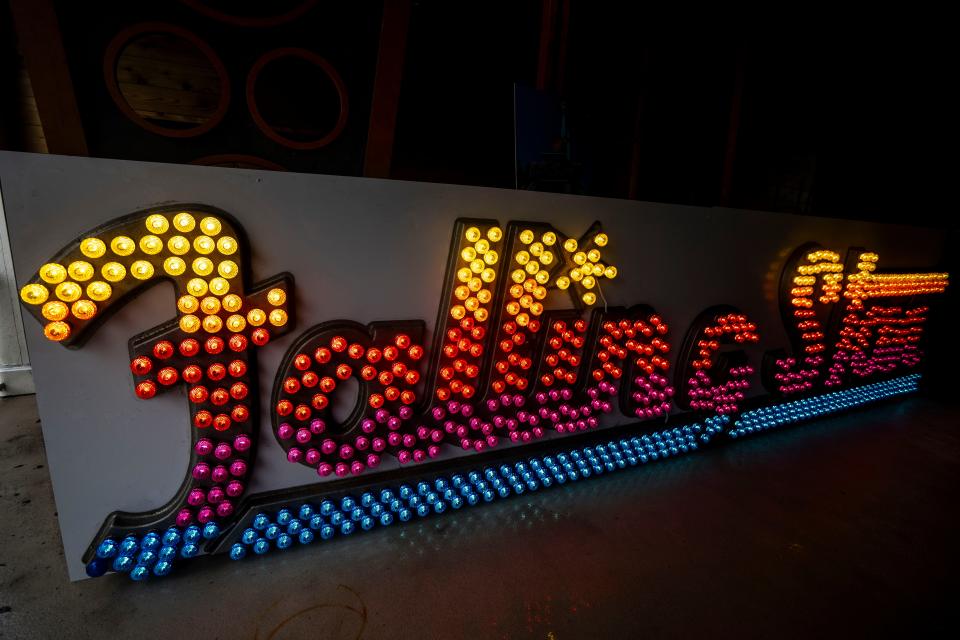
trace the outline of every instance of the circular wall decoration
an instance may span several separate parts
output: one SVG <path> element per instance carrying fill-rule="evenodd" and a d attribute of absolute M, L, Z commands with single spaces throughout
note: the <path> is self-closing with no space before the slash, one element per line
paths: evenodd
<path fill-rule="evenodd" d="M 195 159 L 189 162 L 194 165 L 267 170 L 282 171 L 287 171 L 285 167 L 266 159 L 255 156 L 243 154 L 216 154 Z"/>
<path fill-rule="evenodd" d="M 109 94 L 122 113 L 143 129 L 159 135 L 178 138 L 194 137 L 205 133 L 222 121 L 230 103 L 230 84 L 226 68 L 211 47 L 194 33 L 172 24 L 152 22 L 133 25 L 120 31 L 108 45 L 104 59 L 104 78 Z"/>
<path fill-rule="evenodd" d="M 324 58 L 308 50 L 300 48 L 281 48 L 266 53 L 251 67 L 246 84 L 246 94 L 249 111 L 255 123 L 267 137 L 286 147 L 299 150 L 312 150 L 328 145 L 340 135 L 346 125 L 349 109 L 346 87 L 336 69 Z M 258 94 L 258 85 L 266 90 L 263 95 Z M 307 81 L 311 74 L 315 76 L 312 81 Z"/>
<path fill-rule="evenodd" d="M 253 27 L 264 28 L 277 26 L 288 22 L 300 17 L 308 11 L 316 4 L 317 0 L 307 0 L 299 2 L 272 2 L 270 6 L 275 8 L 279 5 L 294 5 L 286 11 L 269 15 L 257 15 L 255 11 L 250 14 L 242 14 L 236 12 L 238 6 L 242 9 L 246 5 L 251 5 L 256 8 L 263 6 L 263 2 L 245 2 L 204 0 L 180 0 L 182 4 L 207 17 L 231 25 L 241 27 Z M 228 12 L 221 9 L 220 4 L 228 7 L 234 12 Z"/>

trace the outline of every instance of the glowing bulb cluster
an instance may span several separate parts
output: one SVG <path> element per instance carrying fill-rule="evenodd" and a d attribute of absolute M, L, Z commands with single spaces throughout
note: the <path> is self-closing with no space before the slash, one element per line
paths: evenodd
<path fill-rule="evenodd" d="M 83 239 L 75 246 L 61 253 L 59 260 L 41 266 L 35 280 L 21 289 L 21 297 L 28 305 L 41 307 L 40 315 L 49 322 L 44 331 L 47 338 L 57 341 L 69 339 L 79 327 L 92 320 L 107 306 L 140 284 L 159 276 L 174 278 L 181 291 L 197 297 L 208 293 L 218 296 L 226 295 L 240 274 L 239 264 L 226 256 L 232 256 L 239 248 L 236 238 L 224 232 L 224 224 L 216 216 L 204 216 L 199 221 L 191 211 L 171 214 L 153 213 L 140 220 Z M 204 327 L 211 334 L 219 331 L 223 323 L 215 319 L 201 320 L 194 316 L 182 320 L 181 328 L 194 333 Z M 274 326 L 282 326 L 286 319 L 280 313 L 276 315 Z"/>
<path fill-rule="evenodd" d="M 286 450 L 288 460 L 315 468 L 319 476 L 358 474 L 379 465 L 383 452 L 388 449 L 402 462 L 420 462 L 439 453 L 438 443 L 443 439 L 443 431 L 421 427 L 413 430 L 408 423 L 414 417 L 415 389 L 420 379 L 419 365 L 425 354 L 423 346 L 414 342 L 408 334 L 398 333 L 386 341 L 352 340 L 342 335 L 321 334 L 300 346 L 287 367 L 275 411 L 278 418 L 275 434 Z M 337 390 L 343 382 L 352 377 L 360 379 L 369 389 L 359 422 L 359 433 L 344 436 L 333 418 L 331 407 Z"/>
<path fill-rule="evenodd" d="M 746 364 L 733 366 L 724 371 L 714 371 L 716 357 L 722 343 L 733 343 L 743 345 L 759 342 L 759 337 L 756 325 L 743 314 L 732 312 L 719 315 L 700 331 L 696 344 L 696 351 L 691 362 L 694 374 L 687 382 L 687 399 L 691 410 L 709 411 L 722 415 L 737 412 L 740 403 L 751 386 L 750 378 L 754 372 L 753 367 Z"/>
<path fill-rule="evenodd" d="M 609 239 L 605 233 L 600 232 L 594 235 L 592 239 L 582 248 L 574 238 L 567 238 L 563 244 L 563 249 L 566 253 L 567 267 L 565 274 L 556 278 L 555 285 L 562 290 L 567 290 L 573 283 L 580 294 L 580 300 L 586 306 L 591 306 L 597 302 L 601 278 L 612 279 L 616 277 L 618 272 L 615 266 L 601 262 L 602 255 L 600 249 L 608 245 Z"/>

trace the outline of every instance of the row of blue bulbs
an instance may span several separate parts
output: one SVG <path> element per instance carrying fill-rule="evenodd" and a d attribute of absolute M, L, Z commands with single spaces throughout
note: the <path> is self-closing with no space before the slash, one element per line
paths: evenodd
<path fill-rule="evenodd" d="M 418 517 L 505 498 L 548 487 L 695 451 L 704 432 L 703 425 L 694 424 L 590 447 L 579 448 L 552 456 L 532 457 L 514 464 L 476 470 L 408 485 L 366 492 L 357 500 L 349 495 L 337 501 L 325 499 L 318 506 L 304 504 L 294 509 L 282 508 L 272 517 L 266 513 L 258 513 L 230 549 L 230 557 L 236 561 L 246 557 L 249 551 L 261 556 L 274 548 L 284 550 L 296 543 L 309 544 L 317 539 L 328 540 L 338 535 L 349 535 L 358 530 L 367 530 Z"/>
<path fill-rule="evenodd" d="M 732 439 L 781 426 L 809 420 L 891 397 L 917 391 L 920 374 L 911 374 L 899 378 L 813 397 L 765 407 L 743 413 L 728 433 Z"/>
<path fill-rule="evenodd" d="M 125 536 L 119 543 L 110 537 L 105 539 L 97 546 L 96 557 L 86 565 L 86 573 L 92 577 L 100 577 L 110 570 L 121 573 L 129 573 L 131 579 L 138 581 L 144 580 L 152 574 L 160 577 L 168 575 L 172 570 L 175 561 L 178 557 L 188 559 L 199 554 L 204 540 L 212 540 L 220 535 L 219 525 L 211 522 L 201 527 L 192 524 L 184 529 L 175 526 L 167 529 L 162 535 L 155 532 L 148 532 L 140 538 L 134 535 Z"/>

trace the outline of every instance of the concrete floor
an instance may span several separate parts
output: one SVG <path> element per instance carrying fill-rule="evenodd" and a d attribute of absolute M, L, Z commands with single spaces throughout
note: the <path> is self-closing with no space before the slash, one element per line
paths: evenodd
<path fill-rule="evenodd" d="M 957 536 L 960 531 L 956 495 L 960 458 L 960 421 L 954 408 L 920 397 L 758 437 L 689 457 L 337 541 L 234 563 L 223 556 L 182 564 L 170 578 L 136 585 L 121 575 L 75 583 L 67 581 L 34 399 L 23 397 L 0 401 L 0 631 L 3 638 L 384 638 L 567 638 L 744 636 L 748 637 L 909 636 L 956 627 Z"/>

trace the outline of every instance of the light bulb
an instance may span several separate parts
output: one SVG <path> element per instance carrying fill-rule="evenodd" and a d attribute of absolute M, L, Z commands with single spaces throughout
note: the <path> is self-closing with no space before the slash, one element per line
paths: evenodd
<path fill-rule="evenodd" d="M 232 332 L 236 333 L 242 331 L 246 326 L 246 320 L 241 314 L 235 314 L 228 317 L 226 323 L 227 328 Z"/>
<path fill-rule="evenodd" d="M 557 237 L 555 233 L 551 231 L 543 233 L 542 240 L 543 244 L 547 246 L 552 246 L 556 243 Z"/>
<path fill-rule="evenodd" d="M 115 262 L 107 262 L 101 269 L 101 273 L 106 280 L 110 282 L 118 282 L 126 276 L 126 269 L 122 264 Z"/>
<path fill-rule="evenodd" d="M 468 282 L 472 277 L 472 271 L 468 268 L 464 267 L 457 271 L 457 278 L 462 282 Z"/>
<path fill-rule="evenodd" d="M 522 230 L 519 235 L 519 238 L 522 243 L 529 245 L 534 241 L 535 237 L 534 233 L 528 229 Z"/>
<path fill-rule="evenodd" d="M 164 244 L 162 240 L 158 237 L 153 235 L 148 235 L 141 238 L 139 244 L 141 250 L 148 255 L 154 255 L 162 251 Z"/>
<path fill-rule="evenodd" d="M 616 268 L 612 265 L 607 267 L 604 271 L 604 276 L 609 279 L 612 279 L 616 277 L 618 272 Z"/>
<path fill-rule="evenodd" d="M 463 305 L 456 305 L 451 308 L 451 315 L 454 319 L 459 320 L 463 319 L 466 314 L 466 310 Z"/>
<path fill-rule="evenodd" d="M 200 297 L 206 294 L 208 290 L 208 286 L 206 281 L 200 278 L 194 278 L 189 281 L 186 286 L 188 293 L 197 297 Z"/>
<path fill-rule="evenodd" d="M 44 318 L 51 321 L 60 321 L 65 319 L 69 313 L 69 309 L 66 304 L 60 301 L 49 301 L 44 304 L 41 311 Z"/>
<path fill-rule="evenodd" d="M 154 234 L 162 234 L 167 232 L 169 228 L 169 221 L 162 215 L 158 214 L 154 214 L 146 217 L 146 227 L 148 231 Z"/>
<path fill-rule="evenodd" d="M 273 325 L 278 327 L 282 327 L 286 324 L 288 320 L 288 316 L 286 311 L 279 308 L 277 308 L 272 310 L 269 314 L 269 322 Z"/>
<path fill-rule="evenodd" d="M 201 324 L 199 318 L 191 314 L 181 316 L 179 323 L 181 330 L 187 333 L 194 333 L 199 330 Z"/>
<path fill-rule="evenodd" d="M 140 280 L 146 280 L 153 276 L 154 272 L 154 268 L 151 263 L 143 260 L 139 260 L 134 262 L 131 266 L 130 272 L 132 276 Z"/>
<path fill-rule="evenodd" d="M 229 281 L 221 277 L 215 277 L 210 280 L 209 289 L 211 293 L 222 296 L 228 292 L 230 288 Z"/>
<path fill-rule="evenodd" d="M 492 300 L 492 295 L 491 290 L 483 289 L 478 292 L 476 296 L 480 303 L 487 304 Z"/>
<path fill-rule="evenodd" d="M 230 260 L 223 260 L 217 267 L 218 273 L 223 277 L 229 279 L 237 276 L 239 272 L 239 269 L 236 263 Z"/>
<path fill-rule="evenodd" d="M 475 242 L 481 238 L 481 233 L 478 227 L 469 227 L 465 232 L 465 238 L 471 243 Z"/>
<path fill-rule="evenodd" d="M 472 272 L 478 274 L 483 271 L 485 267 L 484 262 L 480 259 L 474 259 L 470 264 L 470 268 Z"/>
<path fill-rule="evenodd" d="M 481 239 L 475 242 L 475 249 L 478 254 L 484 254 L 490 250 L 490 242 L 484 239 Z"/>
<path fill-rule="evenodd" d="M 518 264 L 522 265 L 526 265 L 530 260 L 530 254 L 526 251 L 519 251 L 515 256 L 515 260 Z"/>
<path fill-rule="evenodd" d="M 572 258 L 573 262 L 578 265 L 582 265 L 586 263 L 587 259 L 587 255 L 581 251 L 574 254 Z"/>
<path fill-rule="evenodd" d="M 536 282 L 542 285 L 546 285 L 549 281 L 550 275 L 549 271 L 545 270 L 539 270 L 534 276 Z"/>
<path fill-rule="evenodd" d="M 221 232 L 222 228 L 221 222 L 217 218 L 211 217 L 204 217 L 200 223 L 200 227 L 204 234 L 211 236 L 217 235 Z"/>
<path fill-rule="evenodd" d="M 572 269 L 569 273 L 570 279 L 576 282 L 580 282 L 583 276 L 579 269 Z"/>
<path fill-rule="evenodd" d="M 529 251 L 532 256 L 539 257 L 544 251 L 544 247 L 541 243 L 537 242 L 530 245 Z"/>
<path fill-rule="evenodd" d="M 584 276 L 581 281 L 581 285 L 587 289 L 592 289 L 595 285 L 595 281 L 593 276 Z"/>
<path fill-rule="evenodd" d="M 232 255 L 238 250 L 238 243 L 235 238 L 228 236 L 222 236 L 216 241 L 217 250 L 224 255 Z"/>
<path fill-rule="evenodd" d="M 204 235 L 202 235 L 195 238 L 193 242 L 194 249 L 199 253 L 203 255 L 207 255 L 213 251 L 215 247 L 215 243 L 213 239 Z"/>
<path fill-rule="evenodd" d="M 539 257 L 540 262 L 544 265 L 548 265 L 552 264 L 554 258 L 554 254 L 549 251 L 544 251 Z"/>
<path fill-rule="evenodd" d="M 502 238 L 503 234 L 502 230 L 498 227 L 494 226 L 487 230 L 487 237 L 491 242 L 495 243 L 499 242 Z"/>
<path fill-rule="evenodd" d="M 97 311 L 97 307 L 95 303 L 89 300 L 80 299 L 73 303 L 72 308 L 72 312 L 74 316 L 81 320 L 88 320 L 94 317 Z"/>
<path fill-rule="evenodd" d="M 106 244 L 98 238 L 92 237 L 81 240 L 80 249 L 84 256 L 91 258 L 98 258 L 103 256 L 106 251 Z"/>
<path fill-rule="evenodd" d="M 219 316 L 213 315 L 206 315 L 202 322 L 203 329 L 209 333 L 215 333 L 221 330 L 223 323 Z"/>
<path fill-rule="evenodd" d="M 130 238 L 126 236 L 117 236 L 111 240 L 110 245 L 111 249 L 116 255 L 123 256 L 127 256 L 133 253 L 136 248 L 136 243 Z"/>
<path fill-rule="evenodd" d="M 599 233 L 594 237 L 594 242 L 597 246 L 602 247 L 606 246 L 608 243 L 608 236 L 604 233 Z"/>
<path fill-rule="evenodd" d="M 461 252 L 461 256 L 464 261 L 470 262 L 476 259 L 477 254 L 476 250 L 472 247 L 467 246 Z"/>
<path fill-rule="evenodd" d="M 177 306 L 180 311 L 185 314 L 190 314 L 196 312 L 199 307 L 199 303 L 196 297 L 189 295 L 182 295 L 177 302 Z"/>
<path fill-rule="evenodd" d="M 205 257 L 197 257 L 192 264 L 192 269 L 197 275 L 204 276 L 208 276 L 213 272 L 214 266 L 212 261 Z"/>
<path fill-rule="evenodd" d="M 172 276 L 178 276 L 184 273 L 186 269 L 186 263 L 180 257 L 169 257 L 164 262 L 163 266 L 166 273 Z"/>
<path fill-rule="evenodd" d="M 247 315 L 247 320 L 249 324 L 255 327 L 258 327 L 262 325 L 266 322 L 267 316 L 265 312 L 257 307 L 249 311 Z"/>
<path fill-rule="evenodd" d="M 176 235 L 170 238 L 167 243 L 168 248 L 170 252 L 176 255 L 183 255 L 190 251 L 191 247 L 190 241 L 183 236 Z"/>
<path fill-rule="evenodd" d="M 80 286 L 73 282 L 68 281 L 58 284 L 55 290 L 57 297 L 66 302 L 72 302 L 78 299 L 82 293 L 82 290 Z"/>
<path fill-rule="evenodd" d="M 96 281 L 88 284 L 86 290 L 88 297 L 95 301 L 100 302 L 108 299 L 112 293 L 112 287 L 105 282 L 100 281 Z"/>
<path fill-rule="evenodd" d="M 62 265 L 54 263 L 49 263 L 42 266 L 39 271 L 41 279 L 50 284 L 57 284 L 61 282 L 65 279 L 67 274 L 66 270 Z"/>
<path fill-rule="evenodd" d="M 573 238 L 569 238 L 564 241 L 563 247 L 568 253 L 572 253 L 577 251 L 578 245 L 577 241 Z"/>
<path fill-rule="evenodd" d="M 215 314 L 220 311 L 221 305 L 220 300 L 213 296 L 206 296 L 200 302 L 200 307 L 204 314 Z"/>
<path fill-rule="evenodd" d="M 592 292 L 585 292 L 582 297 L 583 302 L 587 305 L 593 305 L 596 301 L 596 295 Z"/>
<path fill-rule="evenodd" d="M 235 294 L 230 294 L 223 297 L 222 304 L 225 310 L 232 313 L 239 311 L 242 307 L 242 299 Z M 269 300 L 269 293 L 268 298 Z"/>
<path fill-rule="evenodd" d="M 526 272 L 522 269 L 515 269 L 511 274 L 511 278 L 515 283 L 521 284 L 525 281 L 527 276 Z"/>
<path fill-rule="evenodd" d="M 587 254 L 587 258 L 591 263 L 595 263 L 599 261 L 601 257 L 599 250 L 595 249 L 591 249 Z"/>
<path fill-rule="evenodd" d="M 460 285 L 454 289 L 454 296 L 459 300 L 465 300 L 469 295 L 470 291 L 468 287 L 464 285 Z"/>
<path fill-rule="evenodd" d="M 173 221 L 174 226 L 177 230 L 185 233 L 191 231 L 195 228 L 196 224 L 195 218 L 189 212 L 180 212 L 174 216 Z"/>
<path fill-rule="evenodd" d="M 480 275 L 480 279 L 484 282 L 491 283 L 496 279 L 496 273 L 493 269 L 487 268 L 481 271 Z"/>
<path fill-rule="evenodd" d="M 47 338 L 53 341 L 61 341 L 69 337 L 71 331 L 69 325 L 61 321 L 56 321 L 46 325 L 44 329 L 44 333 Z"/>
<path fill-rule="evenodd" d="M 279 288 L 274 288 L 269 290 L 267 294 L 267 299 L 270 304 L 274 306 L 279 306 L 283 304 L 286 300 L 286 293 L 283 289 Z"/>
<path fill-rule="evenodd" d="M 555 283 L 558 289 L 562 290 L 566 290 L 570 285 L 570 279 L 566 276 L 561 276 L 557 278 Z"/>
<path fill-rule="evenodd" d="M 484 322 L 489 318 L 489 313 L 487 309 L 483 308 L 478 308 L 474 313 L 474 317 L 477 322 Z"/>
<path fill-rule="evenodd" d="M 485 253 L 483 258 L 485 263 L 492 266 L 496 264 L 498 260 L 498 254 L 495 250 L 490 250 Z"/>

